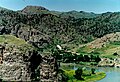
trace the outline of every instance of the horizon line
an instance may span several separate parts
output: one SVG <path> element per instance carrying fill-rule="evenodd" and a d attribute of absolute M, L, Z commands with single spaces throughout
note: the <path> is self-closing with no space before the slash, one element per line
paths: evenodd
<path fill-rule="evenodd" d="M 23 10 L 25 7 L 30 6 L 34 6 L 32 7 L 36 6 L 39 7 L 43 7 L 49 10 L 50 11 L 63 12 L 69 12 L 74 11 L 79 12 L 83 11 L 81 12 L 92 13 L 97 14 L 110 13 L 120 12 L 119 10 L 117 11 L 111 11 L 99 12 L 90 11 L 82 10 L 77 10 L 73 9 L 69 10 L 63 10 L 65 11 L 61 10 L 56 10 L 50 9 L 46 7 L 38 5 L 27 5 L 22 8 L 20 9 L 12 9 L 1 6 L 0 7 L 6 9 L 14 11 L 18 11 Z"/>

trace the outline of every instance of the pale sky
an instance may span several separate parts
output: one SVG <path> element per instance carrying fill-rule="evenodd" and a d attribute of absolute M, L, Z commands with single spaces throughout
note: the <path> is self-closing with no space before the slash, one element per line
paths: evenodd
<path fill-rule="evenodd" d="M 19 10 L 24 8 L 25 6 L 30 5 L 42 6 L 50 10 L 61 11 L 69 11 L 73 10 L 80 11 L 92 12 L 97 13 L 112 12 L 120 12 L 120 0 L 0 0 L 0 6 L 6 8 L 13 10 Z"/>

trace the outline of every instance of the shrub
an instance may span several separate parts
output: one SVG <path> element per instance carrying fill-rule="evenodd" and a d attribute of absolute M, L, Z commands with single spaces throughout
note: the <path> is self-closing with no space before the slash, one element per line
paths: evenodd
<path fill-rule="evenodd" d="M 59 79 L 65 82 L 67 82 L 69 78 L 68 77 L 65 73 L 65 71 L 61 69 L 60 70 L 59 68 L 58 73 L 61 77 Z"/>
<path fill-rule="evenodd" d="M 92 68 L 91 70 L 92 74 L 95 74 L 95 68 Z"/>
<path fill-rule="evenodd" d="M 83 72 L 82 68 L 78 68 L 75 72 L 75 75 L 74 75 L 77 80 L 83 80 L 82 76 Z"/>

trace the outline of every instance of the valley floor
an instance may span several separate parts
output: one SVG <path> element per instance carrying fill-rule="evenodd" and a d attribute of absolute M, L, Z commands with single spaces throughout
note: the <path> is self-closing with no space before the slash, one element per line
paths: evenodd
<path fill-rule="evenodd" d="M 95 68 L 95 66 L 85 66 L 77 64 L 71 63 L 61 63 L 61 70 L 62 68 L 65 74 L 68 78 L 69 79 L 68 82 L 94 82 L 102 79 L 106 77 L 106 73 L 104 72 L 100 72 L 96 71 L 95 74 L 92 74 L 91 71 L 92 68 Z M 79 69 L 77 68 L 79 67 L 83 69 L 83 73 L 82 76 L 83 80 L 78 80 L 74 77 L 75 73 L 75 70 Z M 89 68 L 91 69 L 87 69 L 87 67 Z"/>
<path fill-rule="evenodd" d="M 68 82 L 94 82 L 102 79 L 106 77 L 106 74 L 103 72 L 98 72 L 94 74 L 91 74 L 87 71 L 84 72 L 84 75 L 82 75 L 83 80 L 79 80 L 75 79 L 74 74 L 75 76 L 75 70 L 68 70 L 70 71 L 66 70 L 65 73 L 67 74 L 69 79 Z"/>

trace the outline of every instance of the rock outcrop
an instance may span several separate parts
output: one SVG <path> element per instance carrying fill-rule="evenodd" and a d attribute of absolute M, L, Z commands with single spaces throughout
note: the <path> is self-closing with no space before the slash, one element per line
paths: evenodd
<path fill-rule="evenodd" d="M 22 10 L 20 11 L 23 13 L 33 13 L 31 14 L 37 13 L 43 11 L 49 11 L 49 10 L 41 6 L 27 6 Z"/>
<path fill-rule="evenodd" d="M 29 71 L 28 73 L 27 63 L 30 63 L 28 62 L 24 62 L 23 55 L 19 50 L 20 49 L 16 49 L 13 45 L 12 47 L 14 48 L 10 50 L 10 47 L 9 49 L 7 44 L 6 46 L 2 47 L 1 47 L 0 51 L 2 52 L 0 58 L 1 56 L 0 71 L 0 78 L 4 80 L 5 81 L 31 81 Z"/>
<path fill-rule="evenodd" d="M 101 58 L 101 60 L 98 64 L 99 67 L 120 67 L 120 58 L 118 57 L 113 59 L 105 58 Z"/>
<path fill-rule="evenodd" d="M 46 55 L 42 56 L 42 60 L 40 64 L 40 78 L 41 82 L 58 82 L 57 77 L 58 66 L 57 63 L 56 59 L 48 54 L 49 55 Z"/>
<path fill-rule="evenodd" d="M 102 58 L 100 62 L 98 64 L 99 67 L 114 67 L 115 63 L 114 61 L 109 59 L 110 58 Z"/>
<path fill-rule="evenodd" d="M 36 48 L 29 44 L 23 40 L 11 35 L 1 35 L 0 38 L 0 79 L 3 79 L 5 81 L 36 81 L 47 82 L 45 81 L 52 82 L 57 82 L 57 73 L 58 67 L 56 59 L 49 54 L 46 55 L 46 54 L 41 55 L 36 49 Z"/>
<path fill-rule="evenodd" d="M 3 79 L 5 81 L 31 81 L 32 70 L 31 72 L 31 70 L 29 71 L 30 68 L 33 68 L 29 66 L 34 62 L 31 62 L 30 60 L 34 54 L 35 56 L 39 54 L 37 53 L 35 53 L 35 48 L 31 46 L 31 45 L 27 43 L 23 40 L 15 37 L 16 36 L 8 35 L 1 35 L 0 38 L 0 79 Z"/>

